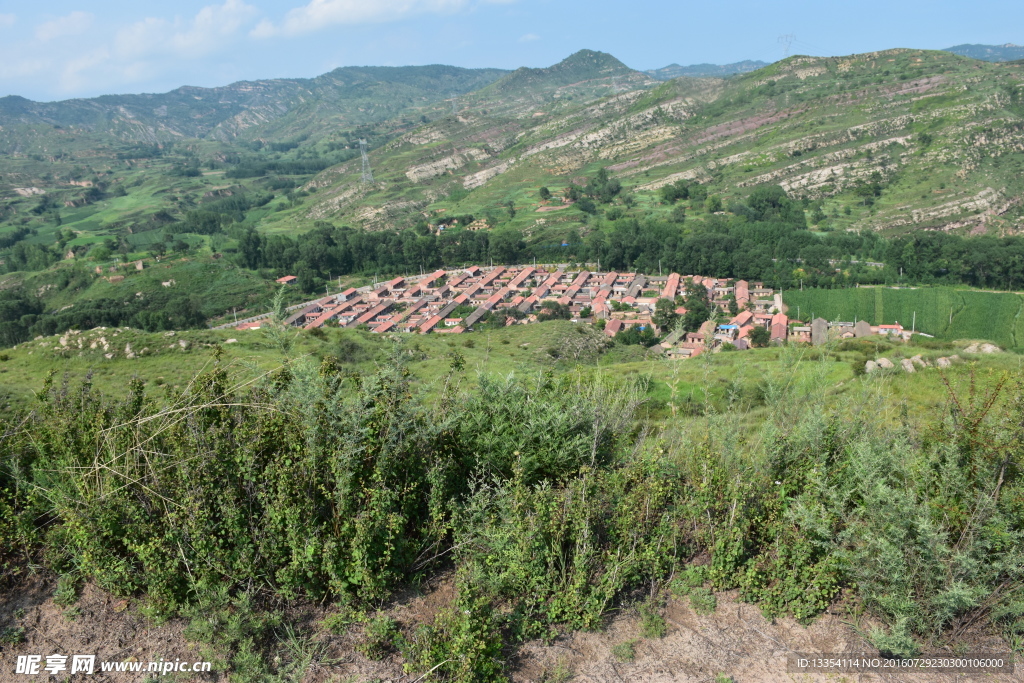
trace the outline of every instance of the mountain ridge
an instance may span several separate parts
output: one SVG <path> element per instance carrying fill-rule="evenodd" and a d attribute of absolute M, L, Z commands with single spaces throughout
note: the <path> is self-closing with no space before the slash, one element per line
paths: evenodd
<path fill-rule="evenodd" d="M 753 71 L 768 66 L 768 62 L 757 60 L 743 60 L 730 64 L 720 65 L 705 63 L 682 66 L 676 63 L 657 69 L 647 70 L 643 72 L 656 79 L 664 81 L 684 76 L 693 77 L 719 77 Z"/>

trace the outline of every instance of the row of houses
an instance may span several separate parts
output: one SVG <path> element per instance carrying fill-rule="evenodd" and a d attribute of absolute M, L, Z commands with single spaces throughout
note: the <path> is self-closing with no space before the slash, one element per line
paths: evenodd
<path fill-rule="evenodd" d="M 484 268 L 474 266 L 456 271 L 439 270 L 418 278 L 397 278 L 361 291 L 353 288 L 315 301 L 292 314 L 287 320 L 288 324 L 310 329 L 330 324 L 349 328 L 367 324 L 373 332 L 441 333 L 460 334 L 470 329 L 484 317 L 505 314 L 504 324 L 530 324 L 547 310 L 564 307 L 572 319 L 581 322 L 606 321 L 605 333 L 611 335 L 633 326 L 656 329 L 652 318 L 658 298 L 675 299 L 691 283 L 705 287 L 710 301 L 726 308 L 731 300 L 763 317 L 772 305 L 772 290 L 757 283 L 672 274 L 657 277 L 631 272 L 597 272 L 559 268 L 505 267 Z M 295 284 L 295 276 L 284 276 L 277 281 L 282 284 Z M 451 314 L 458 309 L 471 312 L 456 317 Z"/>
<path fill-rule="evenodd" d="M 697 332 L 672 331 L 657 347 L 673 358 L 688 358 L 729 345 L 741 350 L 751 347 L 751 335 L 758 327 L 767 330 L 769 342 L 822 344 L 831 339 L 883 334 L 906 338 L 910 334 L 899 325 L 870 326 L 865 322 L 829 322 L 819 318 L 808 323 L 788 318 L 773 290 L 760 283 L 672 273 L 664 277 L 631 272 L 599 272 L 559 268 L 505 267 L 482 268 L 474 266 L 454 271 L 439 270 L 416 278 L 397 278 L 359 290 L 353 288 L 319 299 L 294 312 L 285 323 L 310 330 L 328 325 L 346 327 L 366 326 L 374 333 L 463 334 L 487 316 L 506 325 L 529 324 L 546 312 L 567 309 L 572 320 L 582 323 L 604 322 L 604 333 L 612 337 L 634 326 L 660 333 L 653 319 L 658 299 L 676 300 L 690 287 L 703 287 L 710 302 L 721 309 L 739 311 L 724 323 L 708 320 Z M 292 275 L 277 280 L 283 284 L 295 283 Z M 684 316 L 687 309 L 677 306 L 676 313 Z M 258 321 L 238 328 L 260 326 Z"/>

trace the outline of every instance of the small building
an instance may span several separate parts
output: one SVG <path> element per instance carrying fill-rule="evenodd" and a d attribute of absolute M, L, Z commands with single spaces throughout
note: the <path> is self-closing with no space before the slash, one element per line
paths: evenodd
<path fill-rule="evenodd" d="M 614 337 L 617 333 L 623 329 L 623 322 L 619 319 L 609 319 L 604 329 L 605 334 L 610 337 Z"/>
<path fill-rule="evenodd" d="M 275 282 L 279 284 L 286 285 L 294 285 L 297 281 L 297 277 L 292 275 L 288 275 L 277 279 Z"/>

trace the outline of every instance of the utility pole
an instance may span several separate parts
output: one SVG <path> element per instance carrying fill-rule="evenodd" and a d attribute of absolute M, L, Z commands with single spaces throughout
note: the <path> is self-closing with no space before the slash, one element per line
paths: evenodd
<path fill-rule="evenodd" d="M 237 326 L 237 318 L 236 307 L 233 307 L 233 311 L 234 321 Z"/>
<path fill-rule="evenodd" d="M 912 331 L 913 335 L 916 331 L 916 311 L 913 312 Z"/>

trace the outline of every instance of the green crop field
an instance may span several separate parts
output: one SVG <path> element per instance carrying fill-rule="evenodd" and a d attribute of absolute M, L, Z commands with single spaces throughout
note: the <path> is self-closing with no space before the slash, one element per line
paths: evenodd
<path fill-rule="evenodd" d="M 832 320 L 866 320 L 872 324 L 902 324 L 941 339 L 987 339 L 1008 348 L 1015 348 L 1024 343 L 1024 330 L 1020 313 L 1024 304 L 1020 294 L 975 291 L 945 287 L 898 289 L 875 287 L 863 287 L 852 289 L 812 289 L 784 292 L 783 299 L 791 316 L 806 320 L 816 316 Z"/>

